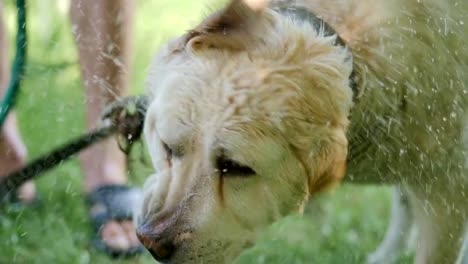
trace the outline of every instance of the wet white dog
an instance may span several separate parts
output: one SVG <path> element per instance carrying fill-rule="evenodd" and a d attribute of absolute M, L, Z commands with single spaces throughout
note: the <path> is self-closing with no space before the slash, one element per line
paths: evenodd
<path fill-rule="evenodd" d="M 336 185 L 343 179 L 350 182 L 398 184 L 409 198 L 419 230 L 416 263 L 454 263 L 461 258 L 460 254 L 467 215 L 468 164 L 465 152 L 468 148 L 467 88 L 468 82 L 468 2 L 452 0 L 327 0 L 285 1 L 233 0 L 222 10 L 207 18 L 197 27 L 163 47 L 155 59 L 149 78 L 151 101 L 145 124 L 145 135 L 155 171 L 145 185 L 145 197 L 137 219 L 139 237 L 156 259 L 165 263 L 229 263 L 245 248 L 253 244 L 259 232 L 276 220 L 290 213 L 300 211 L 311 195 Z M 387 254 L 377 254 L 370 259 L 374 262 L 385 262 Z"/>

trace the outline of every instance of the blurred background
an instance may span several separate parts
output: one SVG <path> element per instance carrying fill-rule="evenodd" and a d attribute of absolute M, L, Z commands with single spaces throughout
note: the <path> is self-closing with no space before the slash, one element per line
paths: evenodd
<path fill-rule="evenodd" d="M 30 160 L 85 132 L 83 90 L 81 86 L 76 48 L 72 38 L 69 16 L 69 0 L 28 1 L 28 35 L 29 39 L 27 71 L 16 107 L 21 131 L 29 152 Z M 275 224 L 262 234 L 259 242 L 240 256 L 236 263 L 340 263 L 364 263 L 367 254 L 375 248 L 383 237 L 388 223 L 390 200 L 389 188 L 383 187 L 343 185 L 335 191 L 318 196 L 307 206 L 305 216 L 291 216 Z M 82 171 L 76 159 L 72 159 L 55 169 L 41 176 L 37 181 L 44 204 L 40 208 L 20 210 L 4 205 L 0 205 L 0 263 L 154 263 L 149 254 L 130 260 L 113 260 L 93 250 L 90 244 L 91 233 L 81 187 Z M 214 9 L 213 4 L 220 7 L 220 1 L 158 0 L 138 1 L 134 33 L 134 43 L 131 94 L 140 94 L 145 92 L 145 78 L 152 57 L 163 42 L 188 30 Z M 151 167 L 143 162 L 145 149 L 138 145 L 131 158 L 130 177 L 134 184 L 140 185 L 151 171 Z M 16 28 L 16 14 L 15 1 L 4 1 L 6 22 L 10 38 L 10 54 L 0 54 L 12 58 Z M 412 255 L 408 253 L 400 258 L 399 263 L 410 263 Z"/>

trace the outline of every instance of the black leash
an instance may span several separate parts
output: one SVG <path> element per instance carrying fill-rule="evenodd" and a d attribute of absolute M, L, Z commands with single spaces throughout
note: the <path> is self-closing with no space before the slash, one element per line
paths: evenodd
<path fill-rule="evenodd" d="M 147 97 L 128 97 L 116 101 L 111 104 L 105 109 L 102 117 L 103 125 L 96 129 L 34 160 L 23 168 L 11 173 L 0 180 L 0 202 L 8 194 L 16 189 L 28 180 L 32 179 L 38 176 L 42 173 L 60 164 L 75 154 L 88 147 L 113 135 L 117 134 L 121 150 L 128 154 L 130 151 L 132 144 L 140 138 L 143 127 L 144 120 L 148 102 Z"/>

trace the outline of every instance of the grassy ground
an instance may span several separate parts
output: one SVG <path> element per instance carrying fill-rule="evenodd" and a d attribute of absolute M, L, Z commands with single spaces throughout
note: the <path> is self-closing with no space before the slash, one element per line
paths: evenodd
<path fill-rule="evenodd" d="M 305 217 L 292 216 L 274 225 L 265 233 L 255 247 L 247 251 L 238 259 L 239 263 L 363 263 L 367 253 L 372 250 L 383 236 L 387 223 L 389 204 L 389 189 L 380 187 L 344 186 L 334 193 L 324 195 L 308 206 Z M 29 157 L 33 158 L 58 145 L 84 132 L 84 103 L 77 62 L 77 56 L 70 32 L 65 1 L 42 0 L 33 2 L 29 14 L 29 58 L 27 75 L 17 107 L 22 134 L 29 150 Z M 43 206 L 37 209 L 19 210 L 5 206 L 0 207 L 0 263 L 109 263 L 113 261 L 91 249 L 89 228 L 81 190 L 82 173 L 76 160 L 72 160 L 45 174 L 37 181 L 43 200 Z M 138 1 L 135 40 L 135 61 L 133 69 L 132 93 L 142 93 L 144 85 L 144 77 L 151 57 L 162 42 L 193 25 L 206 12 L 205 1 L 173 0 Z M 138 166 L 131 173 L 133 183 L 140 184 L 149 170 L 138 163 L 139 153 L 133 157 Z M 13 37 L 15 11 L 10 1 L 6 1 L 9 31 Z M 153 263 L 148 254 L 139 258 L 117 263 Z M 403 256 L 398 263 L 408 263 L 412 256 Z M 57 2 L 64 6 L 55 6 Z"/>

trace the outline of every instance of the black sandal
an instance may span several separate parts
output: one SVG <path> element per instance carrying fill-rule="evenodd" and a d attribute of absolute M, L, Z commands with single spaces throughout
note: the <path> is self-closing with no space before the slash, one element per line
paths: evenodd
<path fill-rule="evenodd" d="M 114 258 L 130 257 L 144 252 L 144 248 L 141 244 L 124 250 L 118 250 L 107 245 L 103 240 L 101 234 L 101 227 L 111 220 L 122 221 L 133 219 L 132 209 L 142 197 L 140 189 L 122 185 L 106 185 L 98 188 L 87 195 L 86 200 L 87 204 L 90 209 L 90 218 L 93 229 L 93 237 L 92 244 L 94 248 L 105 253 Z"/>

